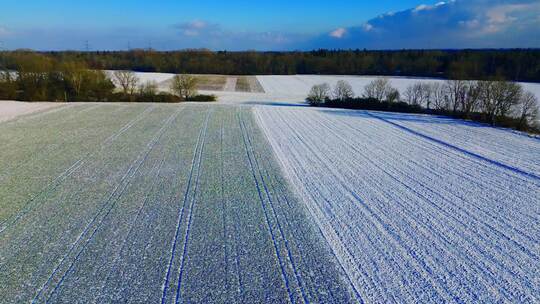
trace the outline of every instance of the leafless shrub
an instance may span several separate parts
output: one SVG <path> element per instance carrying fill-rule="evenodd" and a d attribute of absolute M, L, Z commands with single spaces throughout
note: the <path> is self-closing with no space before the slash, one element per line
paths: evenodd
<path fill-rule="evenodd" d="M 325 102 L 325 100 L 329 98 L 330 96 L 330 85 L 326 83 L 315 85 L 311 88 L 311 89 L 306 100 L 312 105 L 319 105 Z"/>
<path fill-rule="evenodd" d="M 139 79 L 134 72 L 130 71 L 115 71 L 114 74 L 114 80 L 115 84 L 119 86 L 121 88 L 124 95 L 132 95 L 136 92 L 139 81 Z"/>
<path fill-rule="evenodd" d="M 188 100 L 197 94 L 197 79 L 190 75 L 183 74 L 181 75 L 174 75 L 171 85 L 171 89 L 173 92 L 184 100 Z"/>
<path fill-rule="evenodd" d="M 332 97 L 337 100 L 344 101 L 349 99 L 354 98 L 354 93 L 351 85 L 347 82 L 343 80 L 339 80 L 334 88 L 333 92 Z"/>

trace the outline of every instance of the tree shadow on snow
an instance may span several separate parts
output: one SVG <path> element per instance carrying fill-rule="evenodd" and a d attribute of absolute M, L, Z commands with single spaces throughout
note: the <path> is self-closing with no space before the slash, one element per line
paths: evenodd
<path fill-rule="evenodd" d="M 486 123 L 476 122 L 470 121 L 438 115 L 401 113 L 360 110 L 332 109 L 322 108 L 320 110 L 325 113 L 330 114 L 352 117 L 359 117 L 372 119 L 376 117 L 396 123 L 403 122 L 410 122 L 426 124 L 448 125 L 481 128 L 488 128 L 511 133 L 515 135 L 522 136 L 533 139 L 540 140 L 540 137 L 535 136 L 530 134 L 502 127 L 492 126 Z"/>
<path fill-rule="evenodd" d="M 399 122 L 399 121 L 423 123 L 428 124 L 437 124 L 460 125 L 465 125 L 475 127 L 490 127 L 489 125 L 475 122 L 462 120 L 439 115 L 419 114 L 415 114 L 391 112 L 370 111 L 362 110 L 329 110 L 323 109 L 325 113 L 345 116 L 354 117 L 372 118 L 376 117 L 391 121 Z"/>

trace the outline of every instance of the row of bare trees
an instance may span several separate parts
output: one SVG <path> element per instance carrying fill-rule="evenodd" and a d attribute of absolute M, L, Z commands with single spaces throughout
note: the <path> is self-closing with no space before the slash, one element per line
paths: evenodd
<path fill-rule="evenodd" d="M 114 71 L 113 76 L 114 83 L 119 87 L 125 96 L 135 96 L 136 94 L 143 95 L 154 95 L 158 93 L 158 84 L 154 81 L 148 81 L 143 84 L 133 71 L 118 70 L 120 71 Z M 189 100 L 198 94 L 197 89 L 197 78 L 190 75 L 181 74 L 183 75 L 175 75 L 172 79 L 169 88 L 171 92 L 178 96 L 183 100 Z"/>
<path fill-rule="evenodd" d="M 14 70 L 0 69 L 0 99 L 31 101 L 61 101 L 65 102 L 78 101 L 137 101 L 160 102 L 174 102 L 186 100 L 195 100 L 202 97 L 207 101 L 216 100 L 213 96 L 197 96 L 197 79 L 189 75 L 176 75 L 171 81 L 170 90 L 173 94 L 166 92 L 160 92 L 157 82 L 151 81 L 142 83 L 135 73 L 131 71 L 116 71 L 110 74 L 102 71 L 90 69 L 83 61 L 68 60 L 62 61 L 57 61 L 38 53 L 27 52 L 18 54 L 14 61 L 16 65 Z"/>
<path fill-rule="evenodd" d="M 498 119 L 511 118 L 518 119 L 519 129 L 536 123 L 538 115 L 538 98 L 532 93 L 524 90 L 523 86 L 519 83 L 497 80 L 485 81 L 453 80 L 449 80 L 442 83 L 417 83 L 408 87 L 404 94 L 404 101 L 411 105 L 417 105 L 429 110 L 435 110 L 439 112 L 449 112 L 470 120 L 475 115 L 481 114 L 489 124 L 495 124 Z"/>
<path fill-rule="evenodd" d="M 369 101 L 371 109 L 374 101 L 385 104 L 381 109 L 393 104 L 392 110 L 401 109 L 394 104 L 400 103 L 404 104 L 401 108 L 407 111 L 444 114 L 467 119 L 481 120 L 494 125 L 503 121 L 512 121 L 512 126 L 521 129 L 529 129 L 538 123 L 539 105 L 538 98 L 532 93 L 524 90 L 523 86 L 518 83 L 500 80 L 479 81 L 461 80 L 450 80 L 443 82 L 418 82 L 411 85 L 401 94 L 396 88 L 392 87 L 391 82 L 385 78 L 378 78 L 366 85 L 361 98 L 355 98 L 352 88 L 347 82 L 340 80 L 332 91 L 327 83 L 314 86 L 308 96 L 307 101 L 313 105 L 322 105 L 326 103 L 334 105 L 341 103 L 345 106 L 352 106 L 356 108 L 362 108 L 362 103 Z"/>
<path fill-rule="evenodd" d="M 334 100 L 345 101 L 354 98 L 354 92 L 352 86 L 347 82 L 343 80 L 339 80 L 333 89 L 329 84 L 325 83 L 313 86 L 310 91 L 306 100 L 313 105 L 320 105 L 329 100 Z"/>

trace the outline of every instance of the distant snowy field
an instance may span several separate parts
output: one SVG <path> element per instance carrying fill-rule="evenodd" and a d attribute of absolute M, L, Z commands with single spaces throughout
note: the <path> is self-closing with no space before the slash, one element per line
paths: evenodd
<path fill-rule="evenodd" d="M 327 83 L 333 86 L 340 80 L 344 80 L 350 83 L 356 95 L 362 95 L 365 86 L 372 81 L 383 77 L 371 76 L 338 76 L 316 75 L 304 75 L 282 76 L 256 76 L 267 93 L 272 94 L 283 94 L 287 93 L 298 98 L 305 98 L 312 86 L 323 83 Z M 385 77 L 390 80 L 392 85 L 402 93 L 410 86 L 418 82 L 437 83 L 444 83 L 446 80 L 425 78 L 395 77 Z M 540 84 L 528 83 L 522 83 L 525 89 L 532 92 L 540 99 Z"/>
<path fill-rule="evenodd" d="M 30 114 L 44 112 L 52 108 L 57 107 L 65 105 L 61 103 L 39 102 L 30 102 L 8 101 L 0 100 L 0 122 L 11 120 L 23 115 L 28 115 Z"/>
<path fill-rule="evenodd" d="M 539 302 L 540 253 L 540 140 L 507 130 L 432 116 L 283 106 L 257 106 L 254 111 L 283 168 L 339 260 L 358 296 L 366 302 L 390 303 L 394 302 L 531 303 Z M 266 86 L 279 86 L 269 83 L 282 81 L 272 77 L 266 82 Z M 300 82 L 290 81 L 290 90 L 298 89 Z M 321 79 L 312 79 L 304 87 Z M 402 86 L 409 80 L 396 82 Z"/>
<path fill-rule="evenodd" d="M 273 76 L 257 76 L 257 79 L 264 89 L 265 93 L 226 92 L 222 91 L 200 91 L 203 93 L 214 94 L 218 96 L 220 101 L 227 103 L 234 103 L 257 102 L 302 103 L 313 85 L 327 83 L 333 86 L 340 80 L 344 80 L 350 83 L 356 95 L 362 95 L 365 86 L 372 81 L 381 77 L 373 76 L 343 76 L 321 75 L 277 75 Z M 423 78 L 395 77 L 387 77 L 391 82 L 392 85 L 402 93 L 411 85 L 420 82 L 436 83 L 438 82 L 442 83 L 446 80 Z M 155 81 L 161 90 L 168 90 L 169 80 L 175 75 L 164 73 L 146 73 L 136 72 L 141 82 Z M 533 92 L 540 100 L 540 84 L 530 83 L 521 83 L 526 90 Z M 107 72 L 111 75 L 110 71 Z"/>

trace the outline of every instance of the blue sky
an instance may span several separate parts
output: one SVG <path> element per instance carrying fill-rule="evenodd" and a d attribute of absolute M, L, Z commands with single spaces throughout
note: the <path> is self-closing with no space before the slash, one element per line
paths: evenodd
<path fill-rule="evenodd" d="M 4 48 L 65 49 L 82 49 L 87 39 L 92 49 L 125 49 L 129 45 L 133 47 L 150 47 L 161 49 L 198 48 L 241 50 L 245 49 L 276 50 L 326 48 L 439 48 L 486 47 L 540 47 L 540 31 L 540 6 L 538 0 L 452 0 L 443 4 L 433 1 L 406 0 L 402 1 L 324 1 L 320 0 L 304 1 L 248 1 L 244 0 L 212 1 L 165 0 L 158 1 L 126 0 L 103 1 L 29 0 L 24 1 L 3 0 L 0 12 L 0 38 Z M 513 33 L 511 39 L 504 36 Z"/>
<path fill-rule="evenodd" d="M 233 0 L 221 1 L 160 0 L 162 1 L 122 0 L 107 1 L 101 0 L 88 1 L 46 0 L 2 0 L 1 22 L 19 27 L 38 27 L 69 26 L 89 28 L 94 27 L 141 26 L 157 28 L 173 24 L 201 20 L 220 24 L 228 29 L 235 30 L 267 31 L 286 30 L 292 27 L 301 32 L 319 32 L 334 27 L 347 25 L 352 26 L 382 13 L 406 9 L 425 2 L 414 0 L 397 1 L 393 0 L 367 1 L 328 1 L 316 0 L 286 1 L 282 0 L 264 1 Z"/>

